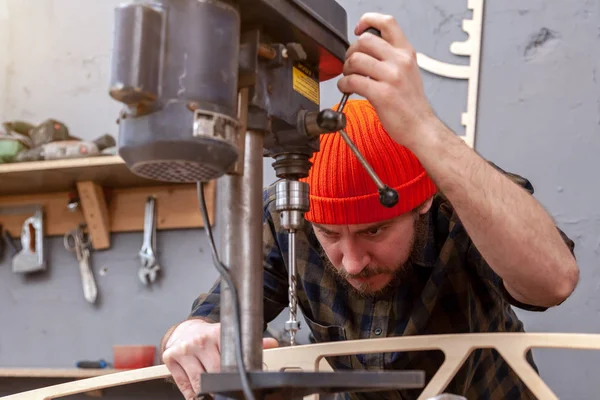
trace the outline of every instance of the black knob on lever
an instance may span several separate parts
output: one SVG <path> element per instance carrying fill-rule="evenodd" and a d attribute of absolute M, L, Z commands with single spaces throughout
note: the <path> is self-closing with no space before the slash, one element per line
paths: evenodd
<path fill-rule="evenodd" d="M 346 127 L 346 119 L 345 114 L 334 111 L 330 109 L 326 109 L 319 112 L 317 116 L 317 125 L 325 132 L 335 132 Z"/>
<path fill-rule="evenodd" d="M 396 190 L 389 188 L 387 185 L 379 190 L 379 195 L 380 203 L 384 206 L 388 208 L 395 206 L 398 202 L 399 198 L 398 194 Z"/>

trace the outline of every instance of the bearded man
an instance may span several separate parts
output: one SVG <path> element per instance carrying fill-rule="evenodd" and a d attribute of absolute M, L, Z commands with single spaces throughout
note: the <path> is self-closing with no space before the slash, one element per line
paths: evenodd
<path fill-rule="evenodd" d="M 345 107 L 347 133 L 384 183 L 398 191 L 399 201 L 393 208 L 381 206 L 376 186 L 339 134 L 321 135 L 320 151 L 314 155 L 308 182 L 310 186 L 310 208 L 304 230 L 296 234 L 297 284 L 298 305 L 316 342 L 400 336 L 484 332 L 524 332 L 524 327 L 512 307 L 540 312 L 563 302 L 576 287 L 579 271 L 573 253 L 574 244 L 556 225 L 533 195 L 533 188 L 527 179 L 504 171 L 480 157 L 435 116 L 425 96 L 415 52 L 393 18 L 379 14 L 364 14 L 354 32 L 361 37 L 349 49 L 339 88 L 343 93 L 356 93 L 366 100 L 350 100 Z M 162 340 L 163 359 L 183 395 L 190 400 L 198 390 L 201 372 L 219 372 L 219 315 L 220 285 L 218 281 L 209 293 L 203 294 L 194 302 L 190 318 L 170 328 Z M 506 363 L 494 350 L 482 349 L 472 352 L 445 391 L 475 399 L 534 398 Z M 288 238 L 275 207 L 275 185 L 264 191 L 264 322 L 272 321 L 288 304 Z M 336 357 L 328 360 L 334 369 L 424 370 L 428 381 L 443 362 L 442 352 L 403 352 Z M 406 390 L 390 393 L 344 394 L 353 398 L 416 399 L 421 390 Z M 380 30 L 381 38 L 364 32 L 369 26 Z M 277 345 L 271 340 L 264 340 L 265 349 Z M 536 368 L 530 353 L 529 362 Z"/>

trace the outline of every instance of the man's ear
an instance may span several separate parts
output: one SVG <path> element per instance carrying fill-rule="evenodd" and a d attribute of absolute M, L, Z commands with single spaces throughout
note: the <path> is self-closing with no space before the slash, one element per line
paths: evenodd
<path fill-rule="evenodd" d="M 422 215 L 428 212 L 430 209 L 432 205 L 433 200 L 433 196 L 429 198 L 417 208 L 417 210 L 418 214 Z"/>

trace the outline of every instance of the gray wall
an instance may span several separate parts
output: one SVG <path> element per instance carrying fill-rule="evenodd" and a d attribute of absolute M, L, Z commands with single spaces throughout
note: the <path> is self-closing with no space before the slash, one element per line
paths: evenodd
<path fill-rule="evenodd" d="M 538 198 L 562 228 L 574 239 L 582 277 L 574 295 L 558 308 L 540 314 L 519 312 L 529 331 L 600 333 L 600 274 L 597 266 L 600 244 L 599 192 L 595 177 L 598 166 L 594 156 L 600 151 L 600 88 L 595 74 L 600 71 L 600 3 L 596 0 L 575 0 L 560 2 L 504 0 L 488 3 L 485 17 L 476 150 L 504 168 L 522 174 L 533 182 Z M 194 297 L 211 285 L 216 275 L 210 262 L 204 231 L 192 230 L 177 232 L 160 232 L 158 244 L 165 274 L 160 284 L 151 289 L 141 287 L 136 278 L 137 256 L 142 234 L 113 234 L 113 249 L 93 254 L 94 268 L 108 267 L 106 276 L 97 276 L 101 298 L 100 307 L 91 307 L 83 300 L 78 272 L 73 256 L 63 250 L 60 238 L 49 239 L 50 274 L 26 281 L 11 273 L 9 263 L 0 264 L 0 367 L 72 367 L 77 359 L 111 358 L 112 344 L 143 343 L 157 344 L 165 329 L 185 316 Z M 76 135 L 91 139 L 105 132 L 116 134 L 115 117 L 119 107 L 106 96 L 113 9 L 119 0 L 89 1 L 76 12 L 73 7 L 83 2 L 72 0 L 0 0 L 0 120 L 24 118 L 37 123 L 50 116 L 64 120 Z M 370 1 L 344 0 L 351 30 L 362 12 L 377 11 L 394 14 L 417 50 L 444 61 L 466 63 L 448 52 L 449 43 L 466 38 L 459 25 L 465 16 L 466 0 L 441 1 Z M 600 354 L 579 351 L 539 350 L 535 352 L 543 377 L 562 399 L 594 398 L 600 389 L 597 377 L 600 364 Z M 426 90 L 438 114 L 451 127 L 461 133 L 460 114 L 466 107 L 466 84 L 425 74 Z M 106 392 L 114 399 L 137 393 L 140 398 L 174 398 L 167 384 L 150 383 Z M 56 382 L 47 380 L 0 380 L 0 395 Z M 340 99 L 334 80 L 322 85 L 322 106 L 330 106 Z M 552 38 L 539 45 L 534 37 L 547 28 Z M 269 159 L 265 161 L 265 183 L 273 180 Z M 280 327 L 285 315 L 274 325 Z"/>

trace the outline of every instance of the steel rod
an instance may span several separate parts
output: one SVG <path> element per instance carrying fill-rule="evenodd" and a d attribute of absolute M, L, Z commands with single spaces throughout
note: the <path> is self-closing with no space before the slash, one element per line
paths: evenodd
<path fill-rule="evenodd" d="M 361 164 L 365 169 L 370 177 L 374 182 L 379 190 L 383 190 L 387 187 L 385 185 L 368 162 L 362 155 L 356 146 L 352 141 L 345 130 L 343 129 L 339 131 L 339 132 L 342 137 L 347 144 L 358 159 Z M 337 109 L 338 112 L 343 113 L 345 107 L 350 96 L 347 92 L 345 95 L 344 93 Z"/>
<path fill-rule="evenodd" d="M 263 305 L 262 266 L 262 198 L 263 176 L 263 134 L 258 132 L 248 131 L 245 136 L 245 147 L 243 175 L 227 175 L 222 178 L 221 192 L 224 209 L 221 230 L 221 249 L 223 263 L 230 269 L 233 281 L 237 289 L 240 306 L 243 359 L 247 369 L 253 371 L 262 370 Z M 236 371 L 238 367 L 235 356 L 235 329 L 231 294 L 225 282 L 222 282 L 221 305 L 221 368 L 223 372 Z"/>
<path fill-rule="evenodd" d="M 378 189 L 384 189 L 385 185 L 378 176 L 374 170 L 355 145 L 349 137 L 346 131 L 342 129 L 339 132 L 344 140 L 358 159 L 376 185 Z"/>

